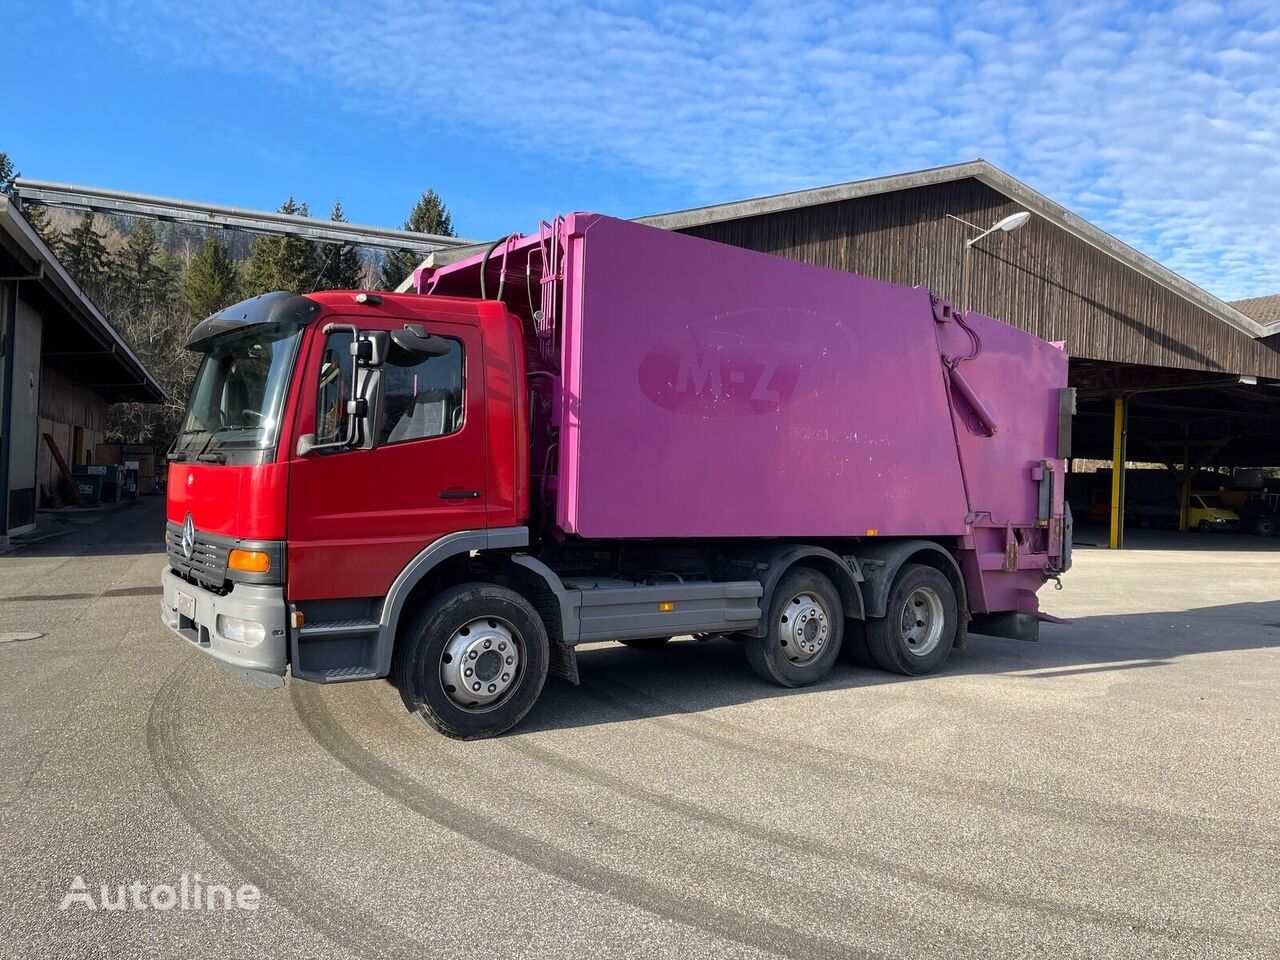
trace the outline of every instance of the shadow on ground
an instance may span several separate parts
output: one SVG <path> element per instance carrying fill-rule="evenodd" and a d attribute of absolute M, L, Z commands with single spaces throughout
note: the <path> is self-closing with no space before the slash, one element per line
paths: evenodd
<path fill-rule="evenodd" d="M 761 681 L 749 668 L 740 643 L 722 639 L 702 642 L 681 638 L 656 651 L 640 651 L 618 645 L 595 645 L 578 651 L 582 685 L 575 687 L 559 679 L 550 679 L 537 705 L 512 735 L 700 711 L 778 697 L 808 696 L 817 691 L 846 690 L 890 684 L 935 682 L 858 667 L 842 661 L 819 686 L 786 690 Z M 1069 625 L 1044 625 L 1041 642 L 1033 643 L 972 636 L 966 649 L 955 651 L 938 679 L 957 676 L 1015 674 L 1024 679 L 1044 683 L 1084 674 L 1157 669 L 1185 657 L 1208 653 L 1280 648 L 1280 601 L 1225 605 L 1172 612 L 1130 614 L 1081 618 Z"/>

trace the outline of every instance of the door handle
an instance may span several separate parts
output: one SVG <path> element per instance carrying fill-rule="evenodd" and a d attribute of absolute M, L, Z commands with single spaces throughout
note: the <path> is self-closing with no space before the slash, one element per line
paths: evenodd
<path fill-rule="evenodd" d="M 475 499 L 481 497 L 481 492 L 476 490 L 446 490 L 439 493 L 439 498 L 449 500 Z"/>

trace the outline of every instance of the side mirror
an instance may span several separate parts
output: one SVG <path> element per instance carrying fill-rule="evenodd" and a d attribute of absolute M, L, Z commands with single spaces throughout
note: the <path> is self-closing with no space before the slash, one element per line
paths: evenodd
<path fill-rule="evenodd" d="M 450 352 L 451 344 L 447 339 L 429 334 L 421 324 L 406 324 L 403 329 L 391 331 L 389 336 L 391 344 L 387 354 L 387 362 L 396 366 L 413 366 L 428 358 L 444 356 Z"/>

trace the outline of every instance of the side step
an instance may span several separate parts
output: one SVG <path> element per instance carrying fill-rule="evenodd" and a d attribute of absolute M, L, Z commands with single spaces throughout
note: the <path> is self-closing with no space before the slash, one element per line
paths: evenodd
<path fill-rule="evenodd" d="M 364 618 L 317 620 L 306 622 L 294 635 L 291 654 L 291 672 L 294 677 L 318 683 L 333 683 L 376 678 L 377 674 L 375 657 L 381 625 L 378 621 Z"/>

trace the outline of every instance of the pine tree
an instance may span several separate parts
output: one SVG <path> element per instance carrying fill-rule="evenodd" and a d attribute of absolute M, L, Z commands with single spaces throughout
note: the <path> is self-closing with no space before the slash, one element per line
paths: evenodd
<path fill-rule="evenodd" d="M 311 241 L 294 236 L 265 236 L 257 240 L 243 273 L 245 296 L 254 296 L 271 291 L 311 292 L 317 281 L 317 265 Z M 279 209 L 282 213 L 306 216 L 310 213 L 306 204 L 298 204 L 291 195 Z"/>
<path fill-rule="evenodd" d="M 429 187 L 417 201 L 401 229 L 417 232 L 445 236 L 454 236 L 452 217 L 440 196 Z M 381 270 L 381 284 L 384 289 L 393 290 L 420 265 L 421 258 L 412 252 L 392 251 L 385 255 Z"/>
<path fill-rule="evenodd" d="M 7 195 L 11 193 L 13 180 L 19 175 L 11 158 L 6 152 L 0 151 L 0 192 Z"/>
<path fill-rule="evenodd" d="M 59 233 L 50 221 L 47 208 L 42 205 L 32 204 L 24 204 L 21 212 L 26 221 L 57 256 L 61 240 Z"/>
<path fill-rule="evenodd" d="M 363 265 L 359 252 L 350 244 L 324 243 L 317 247 L 317 258 L 320 262 L 319 275 L 316 289 L 344 290 L 357 289 L 362 285 Z M 329 219 L 338 222 L 347 222 L 340 201 L 336 201 Z"/>
<path fill-rule="evenodd" d="M 229 257 L 226 246 L 219 235 L 209 236 L 192 259 L 183 281 L 183 296 L 194 318 L 200 320 L 239 300 L 239 278 L 235 264 Z"/>
<path fill-rule="evenodd" d="M 105 236 L 96 232 L 94 213 L 86 211 L 77 224 L 61 245 L 60 260 L 80 287 L 94 297 L 99 297 L 105 290 L 109 276 L 109 257 L 103 241 Z"/>
<path fill-rule="evenodd" d="M 139 220 L 130 231 L 125 244 L 112 265 L 113 280 L 126 300 L 135 303 L 151 303 L 163 301 L 171 296 L 174 290 L 175 266 L 163 246 L 161 238 L 151 220 Z"/>

